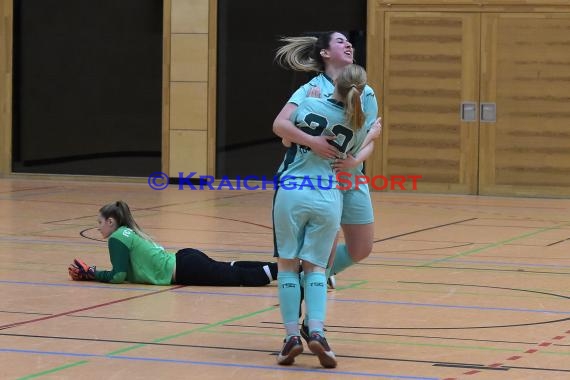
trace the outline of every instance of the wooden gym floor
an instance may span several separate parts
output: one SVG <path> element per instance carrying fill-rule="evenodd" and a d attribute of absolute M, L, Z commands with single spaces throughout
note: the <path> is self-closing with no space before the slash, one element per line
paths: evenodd
<path fill-rule="evenodd" d="M 337 276 L 338 287 L 328 293 L 328 338 L 340 361 L 337 369 L 324 370 L 307 350 L 290 368 L 276 365 L 275 359 L 283 338 L 275 284 L 258 288 L 151 286 L 133 284 L 111 285 L 93 282 L 71 282 L 66 267 L 76 256 L 102 268 L 110 267 L 106 246 L 95 229 L 98 207 L 121 198 L 130 204 L 139 223 L 163 245 L 173 251 L 185 247 L 196 247 L 221 260 L 268 260 L 272 255 L 271 207 L 273 191 L 178 191 L 176 184 L 163 191 L 152 191 L 146 183 L 106 183 L 46 180 L 0 179 L 0 379 L 254 379 L 351 379 L 364 378 L 417 379 L 570 379 L 570 200 L 436 195 L 409 193 L 373 193 L 376 219 L 374 252 L 368 259 Z"/>

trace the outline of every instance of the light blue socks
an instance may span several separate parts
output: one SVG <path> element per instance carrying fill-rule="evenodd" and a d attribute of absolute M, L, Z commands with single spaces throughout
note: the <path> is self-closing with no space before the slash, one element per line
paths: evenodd
<path fill-rule="evenodd" d="M 278 296 L 280 304 L 280 310 L 283 322 L 285 326 L 287 336 L 299 335 L 298 317 L 299 315 L 299 307 L 301 296 L 299 273 L 293 272 L 278 272 L 277 280 L 278 284 Z"/>
<path fill-rule="evenodd" d="M 316 331 L 322 334 L 324 327 L 324 323 L 326 315 L 327 289 L 326 274 L 319 272 L 305 273 L 305 288 L 304 286 L 305 296 L 306 313 L 309 317 L 308 322 L 309 331 L 312 332 Z"/>
<path fill-rule="evenodd" d="M 346 244 L 339 244 L 336 249 L 335 256 L 333 263 L 331 267 L 327 269 L 327 277 L 337 274 L 343 271 L 347 268 L 355 264 L 348 252 Z"/>

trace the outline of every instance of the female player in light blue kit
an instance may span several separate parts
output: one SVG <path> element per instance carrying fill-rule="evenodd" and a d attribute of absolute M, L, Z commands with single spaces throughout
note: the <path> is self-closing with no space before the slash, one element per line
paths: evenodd
<path fill-rule="evenodd" d="M 336 147 L 328 143 L 325 137 L 307 133 L 307 130 L 296 128 L 289 119 L 302 100 L 308 97 L 328 98 L 333 94 L 335 81 L 342 69 L 353 63 L 353 47 L 344 34 L 337 32 L 327 32 L 315 37 L 292 37 L 282 39 L 286 44 L 279 49 L 276 56 L 276 61 L 284 67 L 299 71 L 314 72 L 319 74 L 302 86 L 293 94 L 276 118 L 274 124 L 274 132 L 287 141 L 308 147 L 315 153 L 324 158 L 334 158 L 333 167 L 338 171 L 348 172 L 355 178 L 362 173 L 364 160 L 370 156 L 374 147 L 373 139 L 379 136 L 381 131 L 380 119 L 377 118 L 378 106 L 374 91 L 367 84 L 363 89 L 361 99 L 365 120 L 364 128 L 369 131 L 367 139 L 345 156 L 340 154 Z M 337 246 L 333 253 L 334 260 L 329 266 L 328 273 L 333 274 L 338 273 L 369 256 L 372 249 L 374 233 L 374 215 L 368 185 L 360 185 L 354 188 L 342 192 L 343 212 L 341 222 L 345 243 Z"/>
<path fill-rule="evenodd" d="M 333 166 L 334 160 L 323 158 L 304 146 L 293 144 L 289 149 L 278 171 L 279 185 L 275 193 L 273 213 L 276 255 L 278 259 L 278 291 L 281 313 L 286 332 L 284 344 L 277 358 L 279 364 L 290 365 L 303 350 L 298 321 L 299 305 L 301 298 L 299 263 L 301 259 L 304 273 L 306 313 L 309 317 L 307 342 L 310 350 L 317 355 L 322 366 L 329 368 L 337 367 L 336 359 L 324 335 L 324 325 L 326 313 L 327 283 L 325 272 L 335 238 L 340 226 L 342 211 L 342 193 L 337 187 L 337 182 Z M 340 153 L 352 152 L 361 146 L 368 132 L 363 126 L 365 122 L 361 104 L 361 95 L 366 85 L 366 74 L 363 68 L 357 65 L 349 65 L 339 72 L 333 94 L 329 99 L 308 98 L 301 102 L 290 119 L 297 128 L 313 136 L 324 135 Z M 276 123 L 275 128 L 279 130 L 280 125 Z"/>

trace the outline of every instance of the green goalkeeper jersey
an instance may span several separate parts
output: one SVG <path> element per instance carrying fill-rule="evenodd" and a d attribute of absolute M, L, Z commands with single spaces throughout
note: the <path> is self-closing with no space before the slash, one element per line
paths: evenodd
<path fill-rule="evenodd" d="M 126 281 L 133 283 L 139 283 L 159 285 L 167 285 L 171 284 L 173 271 L 175 266 L 176 258 L 174 254 L 166 251 L 164 248 L 154 242 L 143 238 L 130 228 L 122 226 L 112 233 L 108 240 L 108 245 L 112 269 L 111 271 L 102 271 L 96 270 L 95 277 L 98 281 L 104 282 L 119 283 Z"/>

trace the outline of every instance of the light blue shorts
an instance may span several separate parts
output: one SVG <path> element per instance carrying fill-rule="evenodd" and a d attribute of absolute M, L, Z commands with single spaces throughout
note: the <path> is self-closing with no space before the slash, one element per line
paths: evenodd
<path fill-rule="evenodd" d="M 335 188 L 327 190 L 287 190 L 279 187 L 274 197 L 273 214 L 275 253 L 275 257 L 286 259 L 300 259 L 314 264 L 322 268 L 326 268 L 334 240 L 339 230 L 342 211 L 342 192 Z"/>
<path fill-rule="evenodd" d="M 367 184 L 360 184 L 357 189 L 345 190 L 341 191 L 343 199 L 343 203 L 341 224 L 368 224 L 374 222 L 374 213 L 368 186 Z"/>

